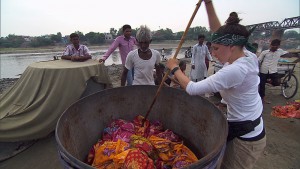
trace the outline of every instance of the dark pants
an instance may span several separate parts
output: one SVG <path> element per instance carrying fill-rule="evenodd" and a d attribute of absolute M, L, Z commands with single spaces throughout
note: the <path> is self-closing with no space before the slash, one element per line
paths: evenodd
<path fill-rule="evenodd" d="M 272 85 L 276 86 L 280 85 L 280 82 L 278 77 L 278 73 L 276 72 L 277 73 L 270 74 L 266 74 L 260 73 L 260 80 L 259 89 L 259 93 L 262 99 L 264 98 L 265 94 L 265 85 L 267 81 L 267 79 L 271 79 L 272 83 Z"/>
<path fill-rule="evenodd" d="M 209 66 L 209 60 L 205 60 L 205 62 L 207 70 L 208 70 Z"/>

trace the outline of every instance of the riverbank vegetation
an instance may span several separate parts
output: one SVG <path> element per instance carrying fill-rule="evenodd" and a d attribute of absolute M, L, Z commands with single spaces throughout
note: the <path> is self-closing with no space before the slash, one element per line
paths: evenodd
<path fill-rule="evenodd" d="M 66 45 L 64 44 L 58 44 L 53 46 L 35 47 L 30 47 L 10 48 L 0 48 L 0 54 L 22 53 L 39 53 L 58 52 L 63 52 L 65 49 Z M 163 48 L 168 49 L 175 48 L 178 46 L 179 42 L 179 40 L 166 40 L 162 41 L 155 41 L 150 44 L 151 47 L 155 49 L 161 49 Z M 112 43 L 103 43 L 105 44 L 97 45 L 88 45 L 89 50 L 93 51 L 98 50 L 106 50 L 110 47 L 108 46 Z M 186 40 L 183 45 L 182 47 L 187 47 L 192 46 L 198 42 L 195 40 Z"/>
<path fill-rule="evenodd" d="M 52 34 L 35 37 L 16 35 L 11 35 L 11 34 L 6 37 L 1 37 L 0 42 L 0 48 L 9 48 L 32 47 L 41 47 L 58 45 L 62 44 L 66 44 L 69 42 L 68 35 L 64 36 L 59 32 L 56 34 Z M 90 32 L 85 34 L 79 31 L 74 32 L 78 34 L 82 43 L 89 45 L 102 45 L 118 36 L 122 34 L 122 30 L 117 31 L 115 28 L 111 28 L 109 33 Z M 180 32 L 174 33 L 171 29 L 167 28 L 165 29 L 161 29 L 153 32 L 153 41 L 176 40 L 180 40 L 184 31 Z M 210 39 L 211 33 L 204 27 L 198 27 L 190 28 L 185 40 L 190 40 L 197 39 L 198 34 L 202 34 L 206 35 Z M 139 28 L 134 28 L 136 29 L 132 29 L 132 35 L 135 35 L 138 29 Z M 107 37 L 110 37 L 109 40 L 107 40 Z"/>
<path fill-rule="evenodd" d="M 0 37 L 0 53 L 9 53 L 18 51 L 21 52 L 29 52 L 33 51 L 38 52 L 42 51 L 45 52 L 61 51 L 69 42 L 68 35 L 64 36 L 59 32 L 55 34 L 44 35 L 36 37 L 17 35 L 11 34 L 6 37 Z M 118 30 L 111 28 L 109 33 L 90 32 L 85 34 L 83 32 L 77 31 L 75 33 L 79 34 L 81 43 L 90 46 L 108 46 L 112 41 L 116 37 L 122 34 L 121 28 Z M 182 31 L 174 33 L 171 29 L 167 28 L 165 29 L 160 29 L 152 32 L 153 34 L 153 39 L 152 43 L 164 43 L 168 40 L 168 43 L 177 43 L 181 38 L 184 32 Z M 283 42 L 281 47 L 285 49 L 295 49 L 300 48 L 300 33 L 294 30 L 285 31 L 282 37 Z M 265 32 L 257 32 L 252 34 L 249 39 L 250 43 L 255 42 L 259 44 L 261 49 L 267 49 L 269 46 L 269 41 L 272 35 L 271 31 L 267 31 Z M 199 34 L 205 34 L 207 42 L 211 40 L 211 33 L 208 29 L 204 27 L 199 26 L 197 27 L 190 28 L 185 39 L 188 41 L 196 41 Z M 136 29 L 132 29 L 132 35 L 134 36 L 139 28 L 134 28 Z M 111 36 L 110 40 L 107 40 L 107 36 Z"/>

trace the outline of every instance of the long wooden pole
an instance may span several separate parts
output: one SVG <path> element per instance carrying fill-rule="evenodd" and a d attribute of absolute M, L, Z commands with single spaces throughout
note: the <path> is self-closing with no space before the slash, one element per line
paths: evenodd
<path fill-rule="evenodd" d="M 177 56 L 184 42 L 185 38 L 192 23 L 195 16 L 198 11 L 198 10 L 200 7 L 202 0 L 198 0 L 200 1 L 196 4 L 196 7 L 191 17 L 185 30 L 183 35 L 182 36 L 179 44 L 173 57 L 174 59 L 178 57 Z M 163 78 L 161 82 L 154 98 L 151 104 L 149 109 L 148 110 L 144 119 L 144 121 L 146 120 L 149 115 L 149 114 L 151 111 L 153 106 L 156 101 L 157 97 L 158 97 L 162 87 L 164 84 L 164 82 L 167 78 L 170 73 L 171 70 L 167 70 L 167 71 Z"/>

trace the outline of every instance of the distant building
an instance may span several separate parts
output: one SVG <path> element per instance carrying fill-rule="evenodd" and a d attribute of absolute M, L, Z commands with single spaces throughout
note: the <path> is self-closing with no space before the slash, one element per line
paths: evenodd
<path fill-rule="evenodd" d="M 26 43 L 27 42 L 31 42 L 32 40 L 33 39 L 29 36 L 23 36 L 23 37 Z"/>
<path fill-rule="evenodd" d="M 109 42 L 113 41 L 113 37 L 112 34 L 108 33 L 104 33 L 105 37 L 105 42 Z"/>
<path fill-rule="evenodd" d="M 69 43 L 69 35 L 65 35 L 67 36 L 62 37 L 62 42 L 65 44 Z"/>

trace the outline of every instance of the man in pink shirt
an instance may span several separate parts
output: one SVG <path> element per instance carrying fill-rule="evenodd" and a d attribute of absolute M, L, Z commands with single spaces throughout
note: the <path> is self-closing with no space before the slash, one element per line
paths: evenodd
<path fill-rule="evenodd" d="M 135 38 L 131 36 L 131 31 L 132 33 L 131 26 L 129 25 L 125 25 L 122 27 L 123 35 L 117 37 L 111 45 L 108 50 L 102 58 L 102 59 L 99 60 L 99 62 L 105 62 L 106 59 L 114 52 L 117 47 L 119 47 L 120 56 L 121 56 L 122 65 L 124 66 L 125 64 L 126 58 L 128 53 L 134 49 L 134 46 L 138 44 Z M 127 86 L 132 85 L 133 79 L 133 70 L 129 70 L 127 76 Z"/>

